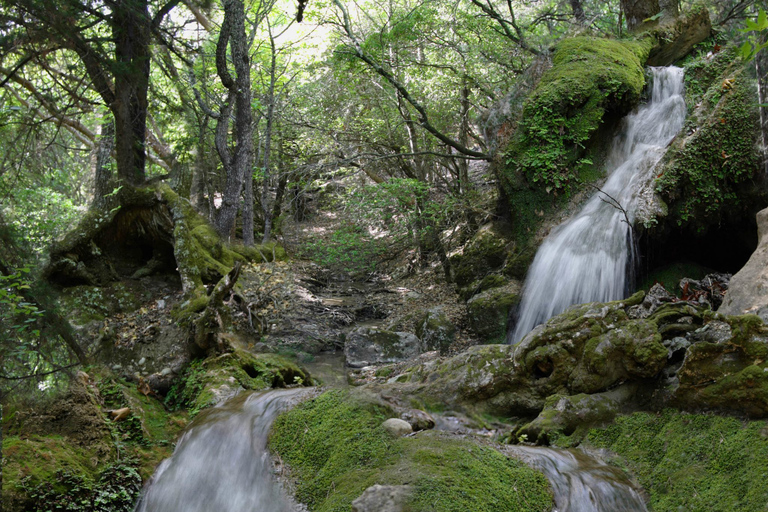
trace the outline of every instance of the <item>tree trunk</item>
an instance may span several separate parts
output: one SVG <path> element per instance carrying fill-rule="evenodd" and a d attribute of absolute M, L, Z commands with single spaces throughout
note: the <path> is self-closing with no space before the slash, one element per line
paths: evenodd
<path fill-rule="evenodd" d="M 109 166 L 111 158 L 111 153 L 114 146 L 115 137 L 114 126 L 112 119 L 104 120 L 101 126 L 101 132 L 95 150 L 94 181 L 93 200 L 90 208 L 102 208 L 106 207 L 107 194 L 111 193 L 114 189 L 113 174 Z"/>
<path fill-rule="evenodd" d="M 216 223 L 217 232 L 224 239 L 230 239 L 238 212 L 244 177 L 250 168 L 253 154 L 251 100 L 250 65 L 245 28 L 244 6 L 242 0 L 223 0 L 225 15 L 217 48 L 216 63 L 219 76 L 223 84 L 229 91 L 230 100 L 234 97 L 234 150 L 231 156 L 220 147 L 220 140 L 217 140 L 217 146 L 227 172 L 226 183 Z M 232 78 L 227 67 L 226 44 L 229 43 L 236 76 Z M 218 124 L 228 127 L 229 115 L 222 116 Z M 217 130 L 217 139 L 226 136 L 226 129 L 222 130 Z"/>
<path fill-rule="evenodd" d="M 570 5 L 572 9 L 573 15 L 575 19 L 579 25 L 585 25 L 586 21 L 586 17 L 580 0 L 569 0 Z"/>
<path fill-rule="evenodd" d="M 266 244 L 270 241 L 273 221 L 271 203 L 269 199 L 269 189 L 271 180 L 270 165 L 270 157 L 272 134 L 274 121 L 275 111 L 276 61 L 276 52 L 275 41 L 271 29 L 269 25 L 269 32 L 271 53 L 270 74 L 270 81 L 267 98 L 268 104 L 268 108 L 267 112 L 264 151 L 263 180 L 261 195 L 261 203 L 264 219 L 264 229 L 262 243 Z"/>
<path fill-rule="evenodd" d="M 642 24 L 645 20 L 654 16 L 660 12 L 659 0 L 621 0 L 620 3 L 622 11 L 626 20 L 627 28 L 629 31 L 633 31 Z"/>
<path fill-rule="evenodd" d="M 110 105 L 115 121 L 115 144 L 118 179 L 130 185 L 139 185 L 145 181 L 145 147 L 148 83 L 149 85 L 151 22 L 147 0 L 122 0 L 115 9 L 111 20 L 115 46 L 114 87 L 114 99 Z"/>

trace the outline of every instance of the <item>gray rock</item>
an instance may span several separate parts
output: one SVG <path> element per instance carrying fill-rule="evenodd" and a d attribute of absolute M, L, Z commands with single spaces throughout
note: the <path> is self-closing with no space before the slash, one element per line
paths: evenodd
<path fill-rule="evenodd" d="M 424 349 L 428 351 L 436 350 L 445 355 L 456 337 L 456 329 L 441 308 L 433 308 L 428 310 L 416 326 L 416 334 L 422 342 Z"/>
<path fill-rule="evenodd" d="M 519 303 L 521 296 L 521 287 L 517 281 L 513 281 L 504 286 L 487 290 L 471 298 L 467 303 L 469 326 L 485 343 L 505 343 L 507 331 L 507 323 L 510 311 Z"/>
<path fill-rule="evenodd" d="M 653 285 L 645 296 L 642 303 L 628 308 L 627 313 L 630 319 L 643 319 L 649 316 L 663 303 L 672 301 L 675 298 L 665 289 L 663 285 L 657 283 Z"/>
<path fill-rule="evenodd" d="M 388 432 L 394 436 L 399 437 L 409 434 L 413 432 L 413 430 L 410 423 L 404 420 L 397 418 L 390 418 L 382 423 L 382 427 Z"/>
<path fill-rule="evenodd" d="M 417 409 L 411 409 L 401 413 L 401 418 L 409 423 L 414 431 L 427 430 L 434 428 L 435 424 L 435 420 L 427 412 Z"/>
<path fill-rule="evenodd" d="M 758 234 L 758 246 L 744 267 L 732 277 L 722 305 L 718 311 L 725 314 L 735 315 L 746 314 L 756 314 L 764 321 L 768 321 L 768 235 L 768 208 L 757 213 Z"/>
<path fill-rule="evenodd" d="M 172 372 L 171 368 L 167 367 L 165 368 L 163 368 L 160 373 L 162 376 L 166 376 L 171 374 Z"/>
<path fill-rule="evenodd" d="M 398 332 L 389 331 L 372 327 L 361 327 L 351 332 L 345 340 L 344 351 L 348 367 L 361 368 L 369 365 L 399 362 L 419 355 L 423 350 L 421 341 L 412 333 Z"/>
<path fill-rule="evenodd" d="M 404 505 L 408 497 L 412 492 L 412 487 L 407 485 L 389 486 L 384 486 L 376 484 L 370 487 L 363 492 L 363 494 L 352 502 L 352 512 L 402 512 L 404 509 Z"/>

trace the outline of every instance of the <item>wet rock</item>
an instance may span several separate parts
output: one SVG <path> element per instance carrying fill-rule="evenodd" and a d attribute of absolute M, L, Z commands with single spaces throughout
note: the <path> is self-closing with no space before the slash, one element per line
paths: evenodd
<path fill-rule="evenodd" d="M 407 485 L 389 486 L 384 486 L 376 484 L 365 490 L 363 494 L 352 502 L 352 512 L 402 512 L 407 499 L 412 492 L 412 487 Z"/>
<path fill-rule="evenodd" d="M 768 235 L 768 208 L 757 213 L 758 234 L 758 246 L 744 267 L 732 277 L 722 305 L 718 311 L 724 314 L 734 315 L 745 314 L 755 314 L 765 321 L 768 321 Z"/>
<path fill-rule="evenodd" d="M 521 285 L 515 281 L 504 286 L 485 291 L 471 298 L 467 303 L 469 326 L 479 337 L 487 343 L 504 343 L 506 338 L 508 318 L 511 310 L 519 304 L 521 297 Z"/>
<path fill-rule="evenodd" d="M 413 429 L 410 423 L 402 419 L 396 418 L 390 418 L 382 423 L 382 427 L 393 436 L 400 437 L 412 433 Z"/>
<path fill-rule="evenodd" d="M 433 308 L 428 310 L 421 320 L 417 323 L 416 330 L 416 334 L 421 341 L 425 350 L 430 351 L 436 350 L 445 355 L 456 337 L 456 328 L 441 308 Z"/>
<path fill-rule="evenodd" d="M 418 355 L 422 352 L 422 343 L 415 335 L 410 333 L 389 331 L 372 327 L 361 327 L 351 332 L 345 340 L 344 351 L 348 367 L 360 368 L 374 364 L 391 363 L 402 361 Z"/>

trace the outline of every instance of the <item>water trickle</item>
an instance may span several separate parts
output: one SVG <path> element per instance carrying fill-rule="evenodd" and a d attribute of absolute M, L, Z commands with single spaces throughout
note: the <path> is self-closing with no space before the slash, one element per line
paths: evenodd
<path fill-rule="evenodd" d="M 522 460 L 534 468 L 542 471 L 551 483 L 554 494 L 555 508 L 552 512 L 646 512 L 647 510 L 643 500 L 628 478 L 620 469 L 610 466 L 591 456 L 576 450 L 563 450 L 540 447 L 518 446 L 509 446 L 505 451 Z"/>
<path fill-rule="evenodd" d="M 180 440 L 171 458 L 161 463 L 136 508 L 136 512 L 289 512 L 293 509 L 278 487 L 271 473 L 271 465 L 266 445 L 269 428 L 279 411 L 306 389 L 293 389 L 241 395 L 220 406 L 205 411 L 198 416 Z"/>
<path fill-rule="evenodd" d="M 538 251 L 527 276 L 517 324 L 509 339 L 513 343 L 517 343 L 535 327 L 574 304 L 619 300 L 625 296 L 629 285 L 628 274 L 634 267 L 635 252 L 629 223 L 633 222 L 640 193 L 654 177 L 653 169 L 662 157 L 665 149 L 682 127 L 685 119 L 686 111 L 683 95 L 683 69 L 675 67 L 651 68 L 653 84 L 650 102 L 642 106 L 624 120 L 621 132 L 615 137 L 608 159 L 608 168 L 613 169 L 603 187 L 587 203 L 580 212 L 559 226 L 547 237 Z"/>

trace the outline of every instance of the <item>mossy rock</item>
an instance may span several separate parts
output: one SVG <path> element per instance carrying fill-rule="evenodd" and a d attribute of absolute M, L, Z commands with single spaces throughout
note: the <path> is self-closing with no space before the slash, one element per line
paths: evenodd
<path fill-rule="evenodd" d="M 446 354 L 456 338 L 456 328 L 444 312 L 439 308 L 434 308 L 427 311 L 417 323 L 416 328 L 416 335 L 421 340 L 424 350 L 429 351 L 438 351 L 442 354 Z"/>
<path fill-rule="evenodd" d="M 587 438 L 588 446 L 609 450 L 616 454 L 612 462 L 630 470 L 636 477 L 649 496 L 649 508 L 658 512 L 675 512 L 679 510 L 725 512 L 756 512 L 765 510 L 768 499 L 768 486 L 764 485 L 768 472 L 768 423 L 764 421 L 744 422 L 736 418 L 702 414 L 689 414 L 667 409 L 659 413 L 637 413 L 617 418 L 613 425 L 590 431 Z"/>
<path fill-rule="evenodd" d="M 510 242 L 503 225 L 488 224 L 482 227 L 465 246 L 463 252 L 450 258 L 455 283 L 461 287 L 465 287 L 471 283 L 484 279 L 494 271 L 502 268 L 507 258 L 508 246 Z"/>
<path fill-rule="evenodd" d="M 519 304 L 521 297 L 521 285 L 517 282 L 511 282 L 502 287 L 490 289 L 472 297 L 467 303 L 469 327 L 484 343 L 505 343 L 507 334 L 507 323 L 511 310 Z"/>
<path fill-rule="evenodd" d="M 755 315 L 725 317 L 712 322 L 707 326 L 720 325 L 722 333 L 708 340 L 704 339 L 689 346 L 684 362 L 678 373 L 679 383 L 673 394 L 672 404 L 689 411 L 712 410 L 742 414 L 756 418 L 768 417 L 768 327 Z"/>
<path fill-rule="evenodd" d="M 260 390 L 285 387 L 291 385 L 312 385 L 313 381 L 308 372 L 292 362 L 277 354 L 255 354 L 236 348 L 233 352 L 211 357 L 193 362 L 184 372 L 181 379 L 174 385 L 169 393 L 168 401 L 189 408 L 192 415 L 205 408 L 222 402 L 244 390 Z"/>
<path fill-rule="evenodd" d="M 766 204 L 766 188 L 756 181 L 761 166 L 758 149 L 759 133 L 759 114 L 754 84 L 743 64 L 736 59 L 707 88 L 685 128 L 686 134 L 675 141 L 658 168 L 655 190 L 667 207 L 667 216 L 646 221 L 646 225 L 661 224 L 659 231 L 685 229 L 693 233 L 704 233 L 709 226 L 728 224 L 738 225 L 744 219 L 752 219 L 755 213 Z M 722 68 L 719 58 L 707 69 L 700 72 L 708 82 L 712 74 Z M 724 58 L 734 53 L 731 49 Z"/>
<path fill-rule="evenodd" d="M 432 431 L 423 431 L 414 436 L 395 438 L 382 429 L 382 422 L 393 415 L 392 411 L 367 401 L 361 396 L 338 390 L 328 392 L 283 414 L 275 421 L 270 437 L 270 449 L 277 453 L 290 469 L 296 485 L 296 497 L 314 511 L 330 512 L 350 510 L 352 502 L 372 485 L 412 485 L 412 491 L 404 508 L 411 511 L 491 511 L 504 510 L 525 512 L 548 511 L 553 505 L 547 482 L 543 475 L 487 447 Z"/>
<path fill-rule="evenodd" d="M 555 48 L 552 68 L 545 73 L 538 85 L 526 102 L 520 124 L 506 151 L 504 171 L 499 175 L 508 195 L 514 192 L 521 175 L 531 184 L 542 189 L 569 191 L 579 174 L 579 160 L 583 154 L 583 148 L 592 135 L 596 132 L 607 113 L 622 115 L 630 111 L 639 101 L 645 82 L 643 66 L 655 41 L 651 36 L 635 41 L 623 41 L 589 37 L 574 37 L 562 40 Z"/>
<path fill-rule="evenodd" d="M 360 327 L 349 333 L 345 339 L 344 352 L 347 365 L 356 368 L 372 365 L 399 362 L 416 356 L 423 352 L 423 343 L 412 333 L 390 331 L 373 327 Z"/>

